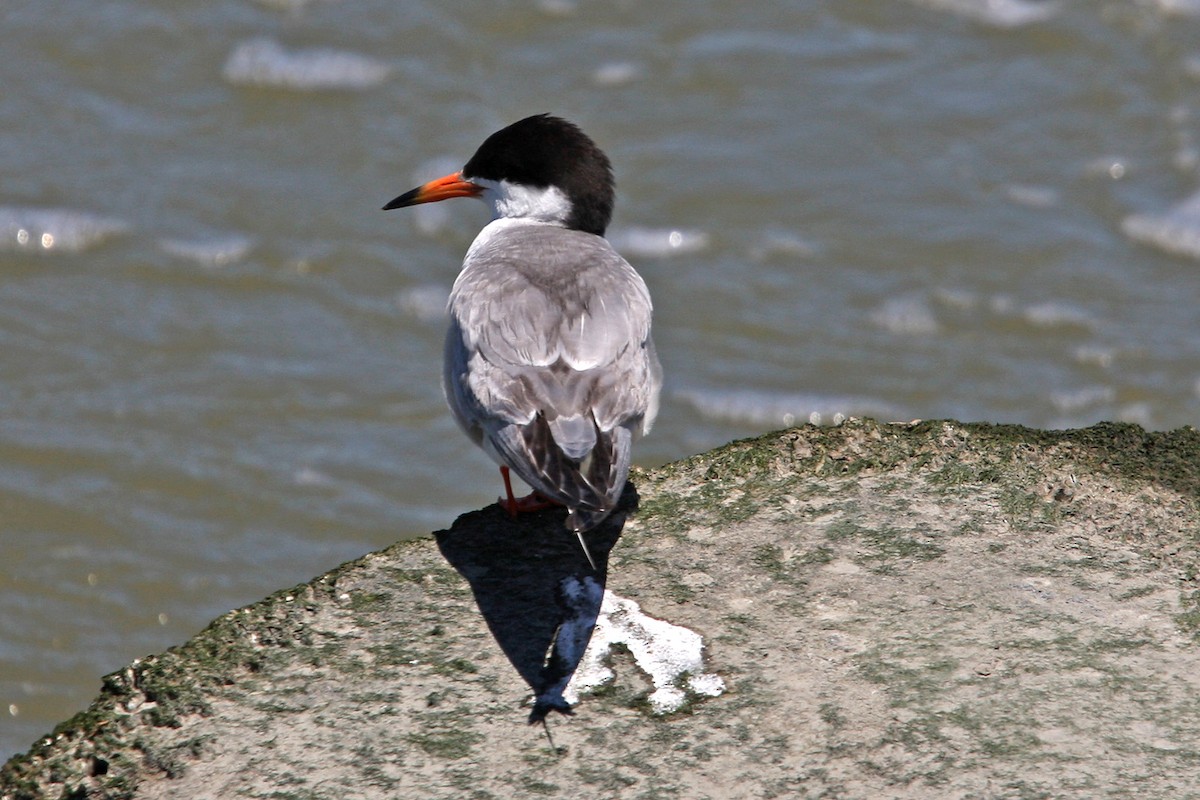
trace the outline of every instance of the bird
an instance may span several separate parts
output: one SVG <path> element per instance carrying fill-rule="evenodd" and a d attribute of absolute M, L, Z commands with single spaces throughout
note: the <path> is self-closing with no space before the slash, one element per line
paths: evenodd
<path fill-rule="evenodd" d="M 613 513 L 629 476 L 633 440 L 649 432 L 658 412 L 663 373 L 651 335 L 652 301 L 644 280 L 604 237 L 615 203 L 615 182 L 609 157 L 576 125 L 555 115 L 539 114 L 519 120 L 489 135 L 460 170 L 418 186 L 385 204 L 384 211 L 460 197 L 479 198 L 490 207 L 492 217 L 469 246 L 447 302 L 449 322 L 444 347 L 443 388 L 451 413 L 463 431 L 499 465 L 507 495 L 499 501 L 511 515 L 552 504 L 567 507 L 566 528 L 575 533 L 594 571 L 596 565 L 583 536 Z M 514 498 L 509 475 L 512 471 L 535 490 L 528 498 Z"/>

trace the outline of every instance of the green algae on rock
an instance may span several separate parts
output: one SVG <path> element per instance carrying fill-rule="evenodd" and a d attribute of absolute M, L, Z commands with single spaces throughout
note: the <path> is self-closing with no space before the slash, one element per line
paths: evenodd
<path fill-rule="evenodd" d="M 705 671 L 721 676 L 727 691 L 656 717 L 647 700 L 656 688 L 618 647 L 608 656 L 613 682 L 582 698 L 575 717 L 553 721 L 557 752 L 524 723 L 529 692 L 481 620 L 469 586 L 428 539 L 402 543 L 222 617 L 188 643 L 109 675 L 93 704 L 0 769 L 0 798 L 293 797 L 297 798 L 504 797 L 585 793 L 609 797 L 1190 796 L 1200 779 L 1199 643 L 1200 436 L 1193 428 L 1158 433 L 1119 423 L 1063 432 L 943 421 L 891 425 L 853 419 L 835 428 L 801 427 L 746 440 L 632 477 L 642 500 L 609 554 L 608 587 L 652 616 L 703 634 Z M 530 529 L 561 524 L 547 511 L 529 520 Z"/>

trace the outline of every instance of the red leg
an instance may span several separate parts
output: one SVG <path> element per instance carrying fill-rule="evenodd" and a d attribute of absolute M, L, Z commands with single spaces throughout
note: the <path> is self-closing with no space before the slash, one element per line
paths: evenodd
<path fill-rule="evenodd" d="M 514 496 L 510 478 L 510 469 L 506 466 L 499 466 L 505 487 L 506 496 L 498 499 L 498 504 L 507 511 L 510 517 L 516 518 L 520 513 L 530 512 L 561 505 L 542 496 L 535 491 L 524 497 L 518 498 Z"/>

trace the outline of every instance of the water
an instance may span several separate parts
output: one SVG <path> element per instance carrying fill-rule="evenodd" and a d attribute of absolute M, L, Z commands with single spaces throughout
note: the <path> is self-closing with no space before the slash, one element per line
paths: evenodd
<path fill-rule="evenodd" d="M 482 205 L 465 201 L 383 214 L 380 205 L 417 183 L 463 163 L 486 134 L 524 115 L 550 110 L 579 122 L 613 157 L 620 191 L 612 238 L 643 273 L 656 299 L 656 336 L 668 380 L 660 423 L 637 452 L 641 464 L 660 463 L 784 424 L 864 412 L 886 419 L 952 417 L 1062 427 L 1120 418 L 1163 430 L 1200 418 L 1200 43 L 1200 2 L 946 0 L 769 4 L 575 1 L 445 4 L 389 0 L 9 1 L 0 14 L 0 164 L 0 757 L 23 749 L 94 696 L 102 674 L 184 640 L 214 616 L 397 539 L 426 533 L 496 496 L 496 471 L 455 429 L 440 398 L 441 305 L 466 245 L 485 220 Z"/>

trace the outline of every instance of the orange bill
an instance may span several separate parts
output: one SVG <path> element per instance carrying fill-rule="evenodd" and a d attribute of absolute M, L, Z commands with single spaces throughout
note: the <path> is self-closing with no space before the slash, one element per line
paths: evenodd
<path fill-rule="evenodd" d="M 384 206 L 382 210 L 388 210 L 444 200 L 456 197 L 478 197 L 484 188 L 465 179 L 461 172 L 456 172 L 428 182 L 397 197 Z"/>

